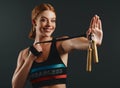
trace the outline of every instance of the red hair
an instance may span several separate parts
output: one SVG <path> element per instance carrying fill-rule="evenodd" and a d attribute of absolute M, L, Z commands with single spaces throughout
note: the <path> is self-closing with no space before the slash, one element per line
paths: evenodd
<path fill-rule="evenodd" d="M 35 39 L 36 33 L 34 26 L 35 24 L 34 25 L 35 21 L 39 15 L 41 13 L 46 10 L 49 10 L 55 13 L 55 9 L 54 8 L 51 4 L 46 3 L 42 3 L 44 4 L 41 4 L 37 6 L 35 6 L 35 7 L 32 11 L 31 15 L 31 19 L 33 24 L 33 26 L 29 34 L 29 38 L 31 39 Z"/>

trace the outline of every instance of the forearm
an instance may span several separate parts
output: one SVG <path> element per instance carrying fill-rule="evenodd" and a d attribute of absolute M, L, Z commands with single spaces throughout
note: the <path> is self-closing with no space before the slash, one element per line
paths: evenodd
<path fill-rule="evenodd" d="M 89 44 L 89 40 L 87 38 L 83 37 L 77 37 L 79 38 L 74 38 L 69 40 L 63 41 L 61 45 L 62 45 L 62 47 L 65 52 L 69 52 L 73 50 L 86 50 L 88 48 Z"/>
<path fill-rule="evenodd" d="M 25 83 L 27 79 L 29 72 L 30 69 L 32 65 L 32 61 L 29 60 L 29 58 L 25 58 L 28 60 L 25 60 L 25 61 L 18 71 L 14 74 L 12 81 L 12 88 L 24 88 Z"/>
<path fill-rule="evenodd" d="M 72 41 L 73 45 L 72 43 L 73 47 L 73 49 L 82 50 L 86 50 L 88 48 L 89 44 L 89 40 L 85 37 L 81 37 L 79 38 L 73 39 Z"/>

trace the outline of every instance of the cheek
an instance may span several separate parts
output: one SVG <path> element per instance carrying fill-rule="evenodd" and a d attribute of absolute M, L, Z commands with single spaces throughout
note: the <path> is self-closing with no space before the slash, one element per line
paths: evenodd
<path fill-rule="evenodd" d="M 53 28 L 55 29 L 56 28 L 56 24 L 53 24 Z"/>
<path fill-rule="evenodd" d="M 41 23 L 37 25 L 37 29 L 38 29 L 42 28 L 46 25 Z"/>

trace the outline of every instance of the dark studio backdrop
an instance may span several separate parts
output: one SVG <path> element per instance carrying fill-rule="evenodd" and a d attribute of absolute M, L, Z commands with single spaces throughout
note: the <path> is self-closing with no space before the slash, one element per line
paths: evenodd
<path fill-rule="evenodd" d="M 107 0 L 108 1 L 102 0 L 0 0 L 0 88 L 11 88 L 11 81 L 13 73 L 15 69 L 18 55 L 19 51 L 27 47 L 32 44 L 32 40 L 28 39 L 28 34 L 31 28 L 31 17 L 30 19 L 31 11 L 35 5 L 38 5 L 39 3 L 46 2 L 51 4 L 55 7 L 57 14 L 57 27 L 54 36 L 58 36 L 67 35 L 71 36 L 78 35 L 85 33 L 88 29 L 91 18 L 97 13 L 100 17 L 102 21 L 104 35 L 102 44 L 99 48 L 98 46 L 99 63 L 97 64 L 93 64 L 91 73 L 86 72 L 85 67 L 86 69 L 86 51 L 75 51 L 71 53 L 70 53 L 69 57 L 68 66 L 68 73 L 67 88 L 107 88 L 118 88 L 120 87 L 119 83 L 120 79 L 120 68 L 119 70 L 120 64 L 120 53 L 119 55 L 120 46 L 119 48 L 120 42 L 119 38 L 120 28 L 120 12 L 119 10 L 120 6 L 118 2 L 114 0 L 111 1 Z M 31 88 L 29 82 L 26 86 L 26 88 Z"/>

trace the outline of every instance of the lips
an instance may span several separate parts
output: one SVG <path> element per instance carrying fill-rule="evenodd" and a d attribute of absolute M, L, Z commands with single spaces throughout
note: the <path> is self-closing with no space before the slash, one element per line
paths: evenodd
<path fill-rule="evenodd" d="M 48 27 L 50 28 L 43 28 L 45 32 L 51 32 L 52 28 Z"/>

